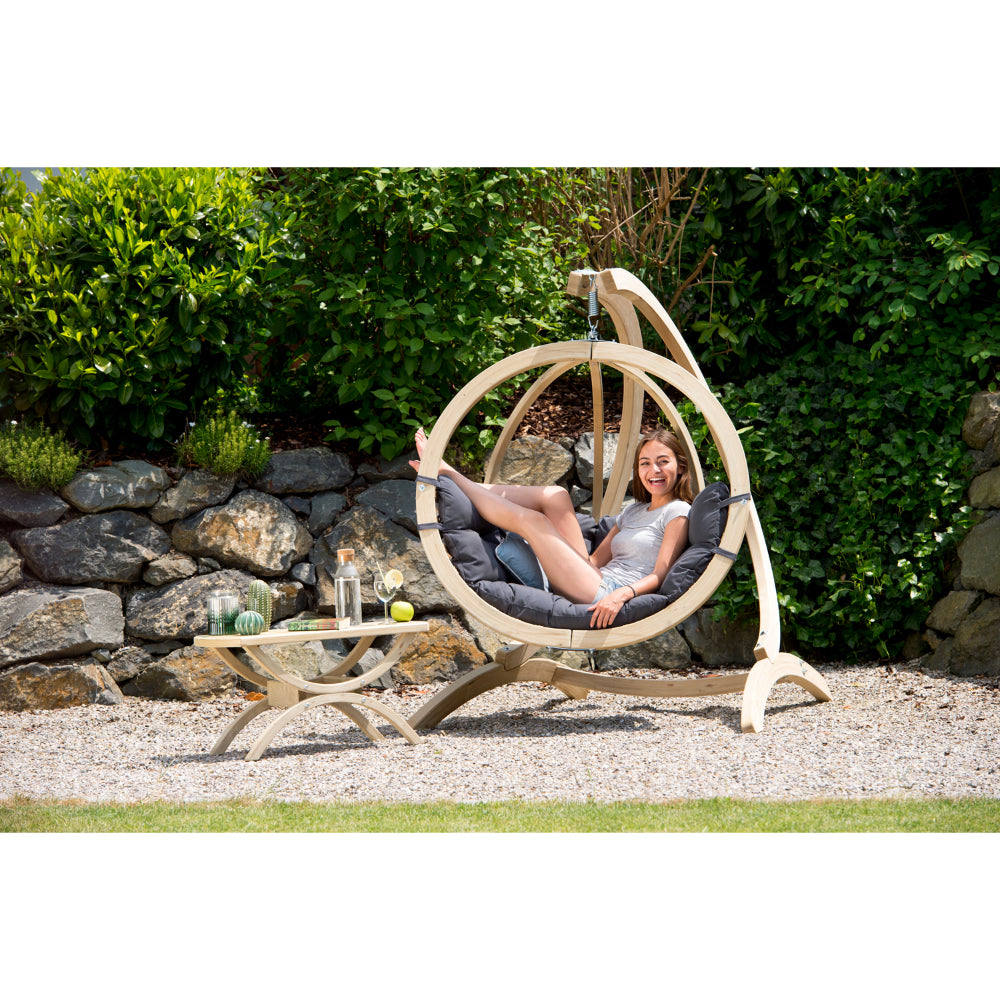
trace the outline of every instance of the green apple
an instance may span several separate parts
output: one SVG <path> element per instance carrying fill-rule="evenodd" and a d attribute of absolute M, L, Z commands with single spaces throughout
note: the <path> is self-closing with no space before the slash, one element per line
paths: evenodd
<path fill-rule="evenodd" d="M 390 613 L 393 619 L 399 622 L 409 622 L 414 616 L 414 608 L 410 603 L 401 601 L 392 603 L 390 609 Z"/>

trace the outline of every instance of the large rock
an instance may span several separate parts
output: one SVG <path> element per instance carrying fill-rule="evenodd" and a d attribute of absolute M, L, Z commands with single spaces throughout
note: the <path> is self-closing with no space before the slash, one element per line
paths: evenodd
<path fill-rule="evenodd" d="M 354 479 L 354 471 L 346 458 L 326 447 L 322 446 L 274 453 L 255 486 L 260 490 L 275 494 L 304 493 L 313 493 L 333 490 L 347 485 Z"/>
<path fill-rule="evenodd" d="M 120 598 L 111 592 L 90 588 L 63 588 L 32 586 L 18 589 L 0 598 L 0 667 L 38 659 L 51 659 L 85 654 L 99 648 L 117 648 L 124 642 L 124 621 Z"/>
<path fill-rule="evenodd" d="M 0 675 L 0 710 L 13 711 L 61 709 L 90 704 L 120 704 L 125 700 L 118 686 L 101 665 L 92 661 L 58 664 L 32 662 L 17 666 Z"/>
<path fill-rule="evenodd" d="M 0 595 L 18 586 L 23 580 L 22 568 L 23 562 L 17 552 L 4 540 L 0 538 Z"/>
<path fill-rule="evenodd" d="M 983 595 L 977 591 L 952 591 L 937 602 L 932 609 L 926 621 L 927 627 L 948 635 L 954 636 L 962 622 L 980 601 Z"/>
<path fill-rule="evenodd" d="M 185 518 L 209 507 L 220 505 L 229 499 L 235 487 L 235 480 L 220 478 L 205 470 L 195 469 L 185 473 L 176 486 L 167 490 L 149 512 L 151 518 L 160 524 Z"/>
<path fill-rule="evenodd" d="M 198 567 L 195 561 L 182 553 L 173 552 L 168 553 L 148 563 L 142 574 L 143 581 L 154 586 L 163 586 L 196 575 Z"/>
<path fill-rule="evenodd" d="M 398 597 L 413 604 L 419 614 L 454 606 L 455 602 L 437 580 L 418 538 L 370 507 L 356 506 L 344 515 L 332 529 L 315 541 L 310 558 L 316 568 L 316 602 L 321 614 L 334 614 L 334 592 L 333 579 L 337 566 L 336 552 L 340 548 L 354 548 L 362 582 L 362 602 L 382 611 L 373 592 L 373 577 L 378 564 L 384 570 L 395 567 L 403 573 L 404 583 Z"/>
<path fill-rule="evenodd" d="M 94 469 L 78 474 L 62 491 L 62 496 L 77 509 L 89 513 L 94 513 L 119 508 L 148 508 L 156 504 L 164 490 L 172 485 L 171 479 L 163 470 L 144 461 L 127 460 L 115 463 L 109 467 Z"/>
<path fill-rule="evenodd" d="M 591 431 L 581 435 L 575 446 L 577 477 L 583 486 L 590 488 L 594 486 L 595 436 Z M 617 451 L 619 434 L 604 434 L 603 443 L 603 481 L 607 480 L 612 470 Z"/>
<path fill-rule="evenodd" d="M 223 566 L 237 567 L 267 577 L 285 575 L 292 565 L 308 556 L 313 538 L 286 505 L 274 497 L 252 490 L 247 490 L 240 493 L 224 507 L 210 508 L 174 525 L 171 538 L 176 548 L 193 556 L 214 558 Z"/>
<path fill-rule="evenodd" d="M 963 589 L 985 591 L 991 594 L 1000 595 L 1000 515 L 988 518 L 973 528 L 957 548 L 961 563 L 961 585 Z"/>
<path fill-rule="evenodd" d="M 397 479 L 405 479 L 414 480 L 416 476 L 415 470 L 409 465 L 409 461 L 418 459 L 418 455 L 414 449 L 391 460 L 379 460 L 375 463 L 362 463 L 358 468 L 358 474 L 364 477 L 366 481 L 373 483 L 386 480 Z"/>
<path fill-rule="evenodd" d="M 206 598 L 215 590 L 230 590 L 243 600 L 253 577 L 237 570 L 222 570 L 217 572 L 186 579 L 162 588 L 139 589 L 127 599 L 125 614 L 126 629 L 130 636 L 153 641 L 172 639 L 188 639 L 208 632 Z"/>
<path fill-rule="evenodd" d="M 308 529 L 313 536 L 321 535 L 325 531 L 333 524 L 337 516 L 347 505 L 347 498 L 344 494 L 328 491 L 323 493 L 317 494 L 312 497 L 307 525 Z"/>
<path fill-rule="evenodd" d="M 1000 425 L 1000 393 L 981 392 L 976 394 L 971 398 L 969 410 L 963 425 L 962 438 L 973 450 L 983 450 Z"/>
<path fill-rule="evenodd" d="M 952 674 L 963 676 L 983 675 L 1000 676 L 1000 599 L 991 598 L 984 601 L 964 620 L 957 630 L 948 660 L 948 668 Z"/>
<path fill-rule="evenodd" d="M 511 442 L 495 477 L 497 482 L 524 485 L 548 485 L 558 483 L 568 476 L 573 469 L 574 461 L 573 455 L 558 444 L 536 436 L 526 435 Z M 593 454 L 591 449 L 591 471 Z"/>
<path fill-rule="evenodd" d="M 170 550 L 170 540 L 165 531 L 141 515 L 132 511 L 118 510 L 107 513 L 88 515 L 50 527 L 23 529 L 13 532 L 12 538 L 32 572 L 45 582 L 86 584 L 98 581 L 121 583 L 137 582 L 141 577 L 144 565 Z"/>
<path fill-rule="evenodd" d="M 177 650 L 150 665 L 123 688 L 124 693 L 158 699 L 171 699 L 193 702 L 208 700 L 230 692 L 236 685 L 239 676 L 210 650 L 192 646 Z"/>
<path fill-rule="evenodd" d="M 472 638 L 454 617 L 427 618 L 430 627 L 428 632 L 416 636 L 404 655 L 391 671 L 391 678 L 395 684 L 424 684 L 434 680 L 451 678 L 485 664 L 487 660 Z"/>
<path fill-rule="evenodd" d="M 371 507 L 415 534 L 417 533 L 415 486 L 413 481 L 397 480 L 381 481 L 370 487 L 356 497 L 357 504 Z"/>
<path fill-rule="evenodd" d="M 678 626 L 679 631 L 697 658 L 707 665 L 726 665 L 731 664 L 752 665 L 756 662 L 753 651 L 759 634 L 758 622 L 713 621 L 713 607 L 703 607 Z"/>
<path fill-rule="evenodd" d="M 141 646 L 123 646 L 113 653 L 105 666 L 108 673 L 119 686 L 133 679 L 154 662 L 154 656 Z"/>
<path fill-rule="evenodd" d="M 271 583 L 270 587 L 272 595 L 272 620 L 277 621 L 295 616 L 306 609 L 309 605 L 310 594 L 299 580 L 279 580 Z"/>
<path fill-rule="evenodd" d="M 25 527 L 44 527 L 54 525 L 69 509 L 69 505 L 47 490 L 37 491 L 25 491 L 9 480 L 0 480 L 0 520 L 8 520 Z"/>
<path fill-rule="evenodd" d="M 617 648 L 594 651 L 594 659 L 598 669 L 607 670 L 623 668 L 636 669 L 674 669 L 690 665 L 692 658 L 689 646 L 676 629 L 669 629 L 660 635 L 636 644 Z"/>
<path fill-rule="evenodd" d="M 969 502 L 974 507 L 983 509 L 988 508 L 1000 508 L 1000 468 L 992 468 L 973 479 L 969 489 Z"/>

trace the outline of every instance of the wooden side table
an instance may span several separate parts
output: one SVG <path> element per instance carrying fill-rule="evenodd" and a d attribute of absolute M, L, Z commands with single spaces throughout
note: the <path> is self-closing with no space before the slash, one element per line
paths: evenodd
<path fill-rule="evenodd" d="M 275 737 L 295 716 L 312 707 L 331 704 L 348 717 L 373 741 L 385 738 L 361 712 L 363 708 L 383 717 L 411 744 L 424 742 L 402 716 L 373 698 L 357 693 L 360 688 L 385 675 L 396 663 L 417 634 L 429 631 L 428 622 L 384 622 L 379 620 L 340 630 L 289 631 L 285 629 L 272 629 L 256 635 L 199 635 L 194 638 L 194 645 L 211 649 L 241 677 L 266 689 L 266 697 L 254 702 L 229 725 L 211 750 L 212 755 L 222 754 L 241 730 L 258 715 L 271 708 L 282 710 L 255 742 L 245 759 L 256 761 Z M 266 650 L 268 645 L 290 644 L 327 639 L 358 639 L 357 643 L 344 660 L 322 675 L 306 680 L 285 671 Z M 394 644 L 376 666 L 358 676 L 346 676 L 369 648 L 375 637 L 395 635 Z M 234 654 L 233 649 L 242 649 L 259 670 L 245 664 Z"/>

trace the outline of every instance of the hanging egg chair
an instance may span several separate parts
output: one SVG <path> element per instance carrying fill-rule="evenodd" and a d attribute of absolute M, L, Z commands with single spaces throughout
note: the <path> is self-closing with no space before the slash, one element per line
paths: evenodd
<path fill-rule="evenodd" d="M 430 563 L 441 584 L 467 614 L 511 641 L 497 651 L 493 661 L 457 679 L 424 704 L 408 721 L 415 728 L 432 728 L 468 700 L 499 685 L 528 680 L 550 683 L 571 697 L 584 697 L 590 690 L 647 697 L 690 697 L 743 691 L 741 725 L 744 732 L 760 732 L 768 693 L 776 683 L 793 682 L 824 702 L 832 696 L 820 673 L 799 658 L 782 652 L 777 593 L 759 519 L 752 498 L 746 457 L 736 429 L 718 398 L 713 394 L 679 331 L 649 289 L 625 269 L 597 271 L 573 271 L 566 291 L 589 299 L 590 329 L 587 339 L 534 347 L 501 360 L 471 380 L 441 414 L 427 440 L 417 477 L 416 511 L 421 540 Z M 587 607 L 508 577 L 493 557 L 500 535 L 482 522 L 447 477 L 434 477 L 453 435 L 482 398 L 510 379 L 537 370 L 541 372 L 513 410 L 485 471 L 485 481 L 494 482 L 519 426 L 534 403 L 556 379 L 583 365 L 589 369 L 593 401 L 594 475 L 592 518 L 597 527 L 603 513 L 618 514 L 632 475 L 630 447 L 619 447 L 604 486 L 604 401 L 602 369 L 613 369 L 623 376 L 620 442 L 638 441 L 645 396 L 653 399 L 687 456 L 694 501 L 689 520 L 690 546 L 668 574 L 659 594 L 643 595 L 627 603 L 610 628 L 590 628 Z M 754 652 L 756 663 L 748 672 L 679 681 L 625 677 L 569 667 L 538 652 L 547 647 L 587 650 L 618 648 L 652 639 L 687 619 L 709 601 L 735 561 L 745 539 L 750 552 L 760 605 L 760 629 Z M 665 387 L 687 397 L 701 415 L 718 452 L 728 482 L 707 484 L 690 432 Z M 637 309 L 664 342 L 667 357 L 643 348 Z M 601 340 L 596 331 L 599 307 L 611 318 L 618 341 Z M 464 542 L 473 538 L 472 554 Z"/>

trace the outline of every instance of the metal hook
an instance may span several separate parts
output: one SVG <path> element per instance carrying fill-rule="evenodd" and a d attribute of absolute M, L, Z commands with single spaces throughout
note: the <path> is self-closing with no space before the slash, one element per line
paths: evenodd
<path fill-rule="evenodd" d="M 588 295 L 588 316 L 589 326 L 588 339 L 591 341 L 596 341 L 600 339 L 598 334 L 597 323 L 600 310 L 596 285 L 596 277 L 598 272 L 590 270 L 584 272 L 590 274 L 590 287 Z"/>

